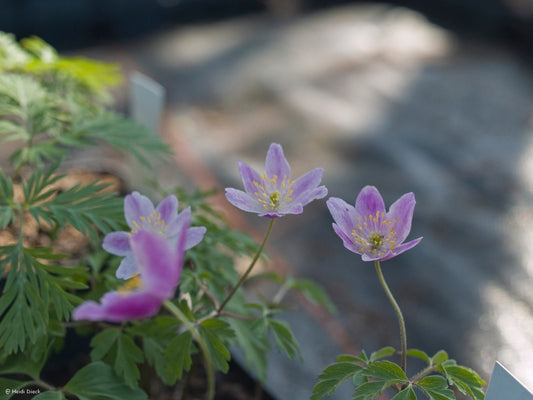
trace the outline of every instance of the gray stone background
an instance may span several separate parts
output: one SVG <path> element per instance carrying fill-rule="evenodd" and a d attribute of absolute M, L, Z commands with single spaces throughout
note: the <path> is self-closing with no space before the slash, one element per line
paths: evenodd
<path fill-rule="evenodd" d="M 404 192 L 414 191 L 417 200 L 411 237 L 425 236 L 423 242 L 413 250 L 383 264 L 384 273 L 406 316 L 408 345 L 432 353 L 444 347 L 458 362 L 472 366 L 488 379 L 496 358 L 527 385 L 533 388 L 533 86 L 531 65 L 503 43 L 462 38 L 433 24 L 416 12 L 394 6 L 358 3 L 290 17 L 258 15 L 170 28 L 133 40 L 79 49 L 73 53 L 120 63 L 125 72 L 140 70 L 161 83 L 167 91 L 167 106 L 162 132 L 176 152 L 176 169 L 166 168 L 157 174 L 163 182 L 204 187 L 241 186 L 236 160 L 243 160 L 262 170 L 266 151 L 271 141 L 282 144 L 296 176 L 318 166 L 326 168 L 323 181 L 331 195 L 353 202 L 363 185 L 377 185 L 389 205 Z M 341 353 L 375 349 L 391 344 L 399 348 L 396 319 L 371 266 L 345 249 L 331 228 L 331 219 L 323 200 L 309 204 L 303 215 L 286 217 L 276 224 L 268 250 L 274 262 L 268 267 L 316 280 L 327 289 L 338 309 L 338 315 L 331 317 L 293 297 L 295 308 L 286 315 L 302 345 L 305 363 L 291 362 L 274 353 L 266 386 L 280 399 L 307 400 L 317 375 Z M 233 211 L 220 197 L 218 202 L 236 226 L 260 237 L 267 225 L 259 218 Z M 339 389 L 335 399 L 349 398 L 350 386 Z M 126 104 L 127 91 L 117 92 L 119 104 Z"/>

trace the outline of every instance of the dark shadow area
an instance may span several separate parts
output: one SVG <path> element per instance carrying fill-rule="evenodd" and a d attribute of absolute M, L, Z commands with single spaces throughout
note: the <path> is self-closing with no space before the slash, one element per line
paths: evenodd
<path fill-rule="evenodd" d="M 202 22 L 212 22 L 243 15 L 270 12 L 281 16 L 296 15 L 319 11 L 336 5 L 352 3 L 373 3 L 349 0 L 76 0 L 0 0 L 0 30 L 13 33 L 19 38 L 35 35 L 40 36 L 60 50 L 66 50 L 109 43 L 113 41 L 127 41 L 162 29 Z M 386 4 L 405 7 L 418 11 L 432 22 L 467 38 L 495 41 L 516 47 L 530 56 L 533 40 L 533 11 L 519 2 L 496 0 L 485 0 L 482 4 L 474 0 L 463 1 L 459 0 L 426 1 L 422 0 L 387 0 Z"/>

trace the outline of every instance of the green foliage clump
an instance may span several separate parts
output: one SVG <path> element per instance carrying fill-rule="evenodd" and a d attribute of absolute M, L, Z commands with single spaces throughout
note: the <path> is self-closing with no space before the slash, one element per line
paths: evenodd
<path fill-rule="evenodd" d="M 0 230 L 8 234 L 0 245 L 0 386 L 10 388 L 11 394 L 0 393 L 0 398 L 11 398 L 16 390 L 37 388 L 44 389 L 35 399 L 147 399 L 152 374 L 169 386 L 186 377 L 202 352 L 205 356 L 204 368 L 228 372 L 232 346 L 242 348 L 248 364 L 263 381 L 266 377 L 267 353 L 277 348 L 291 358 L 300 357 L 298 344 L 288 324 L 279 318 L 284 296 L 291 290 L 298 290 L 315 303 L 333 308 L 325 292 L 313 282 L 269 274 L 262 275 L 279 286 L 273 300 L 250 301 L 244 295 L 235 266 L 236 259 L 258 253 L 259 247 L 249 236 L 235 231 L 208 203 L 211 192 L 187 193 L 179 188 L 174 191 L 182 207 L 191 206 L 192 226 L 206 226 L 207 232 L 202 242 L 188 252 L 177 296 L 170 303 L 181 319 L 164 310 L 150 319 L 115 324 L 70 321 L 72 309 L 84 300 L 100 298 L 102 294 L 121 285 L 115 274 L 120 259 L 98 249 L 105 233 L 127 229 L 124 223 L 123 199 L 106 184 L 96 181 L 62 187 L 61 163 L 78 149 L 104 142 L 123 152 L 132 154 L 145 165 L 149 165 L 149 156 L 170 154 L 167 146 L 143 127 L 106 108 L 110 97 L 110 88 L 122 80 L 117 65 L 80 58 L 63 58 L 49 45 L 37 37 L 16 42 L 12 35 L 0 32 L 0 143 L 12 142 L 16 144 L 10 156 L 10 168 L 0 171 Z M 91 348 L 85 365 L 57 387 L 42 379 L 49 358 L 66 344 L 68 333 Z M 76 230 L 88 243 L 80 255 L 57 251 L 62 231 Z M 46 235 L 46 245 L 34 242 L 31 235 Z"/>

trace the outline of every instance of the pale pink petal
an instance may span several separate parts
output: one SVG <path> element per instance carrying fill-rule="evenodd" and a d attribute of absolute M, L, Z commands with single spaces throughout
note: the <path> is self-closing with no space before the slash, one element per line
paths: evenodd
<path fill-rule="evenodd" d="M 155 211 L 160 214 L 161 218 L 164 222 L 168 224 L 177 216 L 178 208 L 178 201 L 175 195 L 169 195 L 159 203 Z"/>
<path fill-rule="evenodd" d="M 104 238 L 102 246 L 106 251 L 112 254 L 119 256 L 125 256 L 131 253 L 128 232 L 119 231 L 117 232 L 112 232 L 106 235 Z"/>
<path fill-rule="evenodd" d="M 388 259 L 394 257 L 416 246 L 422 239 L 422 237 L 410 241 L 402 244 L 398 246 L 393 250 L 389 253 L 393 253 L 389 257 L 385 258 Z"/>
<path fill-rule="evenodd" d="M 238 162 L 238 165 L 245 191 L 253 194 L 257 189 L 254 184 L 254 182 L 260 183 L 261 179 L 259 173 L 257 172 L 251 167 L 245 163 L 241 162 Z"/>
<path fill-rule="evenodd" d="M 182 212 L 178 214 L 176 214 L 176 217 L 168 224 L 168 228 L 165 232 L 167 237 L 173 237 L 177 235 L 180 231 L 182 226 L 185 219 L 190 220 L 191 216 L 191 211 L 190 207 L 185 208 L 187 209 L 182 210 Z"/>
<path fill-rule="evenodd" d="M 247 193 L 236 189 L 230 188 L 226 188 L 225 193 L 227 200 L 236 207 L 244 211 L 259 213 L 264 212 L 264 208 L 256 199 Z"/>
<path fill-rule="evenodd" d="M 274 143 L 272 143 L 269 148 L 266 158 L 265 167 L 265 171 L 268 177 L 270 178 L 276 175 L 280 181 L 285 177 L 290 179 L 290 167 L 284 155 L 281 145 Z"/>
<path fill-rule="evenodd" d="M 185 246 L 185 250 L 192 248 L 197 245 L 202 241 L 207 230 L 205 227 L 192 227 L 188 229 L 187 234 Z"/>
<path fill-rule="evenodd" d="M 365 186 L 361 191 L 358 196 L 356 200 L 355 209 L 358 216 L 362 218 L 366 216 L 375 215 L 378 211 L 381 213 L 385 213 L 385 207 L 383 199 L 378 190 L 373 186 Z"/>
<path fill-rule="evenodd" d="M 139 221 L 140 217 L 147 217 L 153 213 L 154 209 L 153 203 L 145 196 L 135 191 L 129 195 L 125 197 L 124 205 L 124 209 L 126 221 L 131 227 L 132 221 Z"/>
<path fill-rule="evenodd" d="M 132 252 L 130 251 L 126 256 L 121 262 L 115 274 L 117 278 L 126 280 L 131 278 L 139 274 L 139 268 Z"/>
<path fill-rule="evenodd" d="M 394 228 L 397 233 L 396 239 L 398 243 L 402 243 L 407 237 L 411 229 L 411 224 L 416 203 L 414 194 L 412 193 L 405 194 L 392 204 L 387 215 L 387 219 L 391 222 L 394 222 Z"/>
<path fill-rule="evenodd" d="M 334 230 L 337 234 L 342 240 L 345 247 L 346 248 L 351 251 L 357 254 L 360 254 L 352 238 L 343 231 L 337 224 L 333 223 L 332 225 Z"/>
<path fill-rule="evenodd" d="M 340 229 L 349 236 L 354 228 L 355 221 L 352 219 L 351 214 L 353 214 L 354 207 L 350 205 L 343 200 L 335 197 L 331 197 L 327 200 L 326 204 L 334 220 Z"/>

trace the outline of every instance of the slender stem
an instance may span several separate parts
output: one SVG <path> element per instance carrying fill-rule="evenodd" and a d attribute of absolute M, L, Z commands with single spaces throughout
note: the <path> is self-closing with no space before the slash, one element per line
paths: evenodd
<path fill-rule="evenodd" d="M 43 388 L 49 391 L 58 391 L 58 388 L 40 379 L 35 379 L 33 382 L 34 384 Z"/>
<path fill-rule="evenodd" d="M 420 381 L 426 376 L 430 374 L 432 372 L 436 370 L 435 366 L 433 365 L 429 365 L 429 366 L 419 372 L 414 376 L 410 379 L 410 383 L 411 382 L 414 384 L 418 383 Z"/>
<path fill-rule="evenodd" d="M 271 218 L 267 231 L 258 251 L 254 257 L 251 263 L 246 271 L 220 306 L 217 311 L 217 315 L 220 315 L 224 308 L 234 295 L 238 289 L 243 283 L 247 278 L 260 256 L 263 250 L 269 236 L 271 232 L 275 218 Z"/>
<path fill-rule="evenodd" d="M 182 322 L 198 344 L 203 354 L 207 379 L 207 385 L 206 400 L 214 400 L 215 390 L 215 379 L 213 367 L 205 341 L 195 328 L 195 327 L 183 312 L 169 300 L 165 300 L 163 304 L 176 318 Z"/>
<path fill-rule="evenodd" d="M 382 273 L 379 261 L 375 261 L 374 265 L 380 282 L 395 311 L 398 319 L 400 331 L 401 347 L 401 365 L 404 372 L 406 372 L 407 350 L 407 344 L 405 322 L 400 308 L 388 286 Z"/>

